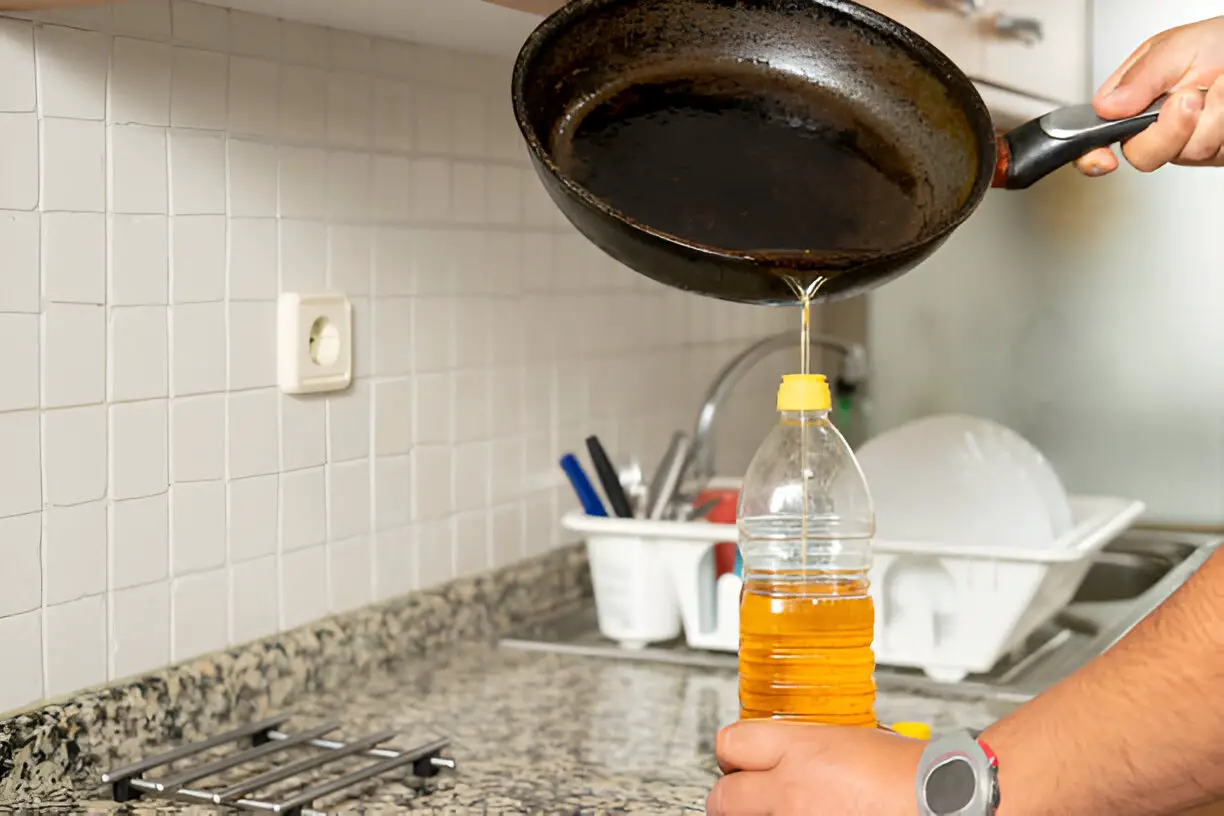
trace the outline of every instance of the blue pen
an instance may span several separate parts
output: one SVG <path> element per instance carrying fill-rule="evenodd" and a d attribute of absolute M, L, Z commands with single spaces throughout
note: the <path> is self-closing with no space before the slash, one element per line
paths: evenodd
<path fill-rule="evenodd" d="M 589 516 L 607 517 L 607 513 L 599 497 L 576 457 L 572 454 L 565 454 L 560 460 L 560 464 L 574 489 L 585 512 Z"/>

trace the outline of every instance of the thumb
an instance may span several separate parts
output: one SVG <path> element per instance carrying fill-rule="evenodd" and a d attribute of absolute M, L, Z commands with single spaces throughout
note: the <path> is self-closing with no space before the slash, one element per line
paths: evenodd
<path fill-rule="evenodd" d="M 1107 119 L 1118 119 L 1139 114 L 1160 96 L 1175 87 L 1189 69 L 1193 55 L 1167 41 L 1157 41 L 1150 44 L 1135 55 L 1129 65 L 1124 65 L 1100 90 L 1094 100 L 1094 106 L 1098 114 Z"/>

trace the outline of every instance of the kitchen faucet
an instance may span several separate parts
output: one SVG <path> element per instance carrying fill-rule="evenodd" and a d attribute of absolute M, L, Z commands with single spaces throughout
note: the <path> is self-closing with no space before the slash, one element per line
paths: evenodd
<path fill-rule="evenodd" d="M 750 369 L 767 356 L 782 349 L 793 348 L 796 344 L 796 332 L 788 331 L 764 338 L 750 346 L 729 362 L 715 378 L 704 399 L 693 436 L 690 476 L 696 479 L 698 483 L 706 483 L 714 474 L 714 454 L 713 427 L 718 408 L 726 399 L 734 387 Z M 834 393 L 848 394 L 861 387 L 867 381 L 868 373 L 866 349 L 862 344 L 845 341 L 832 337 L 813 334 L 810 338 L 810 346 L 840 354 L 842 365 L 832 384 Z"/>

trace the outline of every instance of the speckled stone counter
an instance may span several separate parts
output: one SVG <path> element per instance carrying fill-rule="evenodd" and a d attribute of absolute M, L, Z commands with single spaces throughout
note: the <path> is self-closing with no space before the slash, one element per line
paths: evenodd
<path fill-rule="evenodd" d="M 703 812 L 705 796 L 717 777 L 712 745 L 718 728 L 738 715 L 734 672 L 612 661 L 603 659 L 498 649 L 492 642 L 458 645 L 443 655 L 390 668 L 344 690 L 307 696 L 293 707 L 296 726 L 303 727 L 332 718 L 340 718 L 353 733 L 395 728 L 404 736 L 399 741 L 403 748 L 432 735 L 449 735 L 454 743 L 445 753 L 458 761 L 459 769 L 424 782 L 393 776 L 315 806 L 338 812 L 395 813 L 482 813 Z M 973 704 L 944 702 L 918 697 L 882 695 L 877 708 L 883 721 L 922 719 L 940 730 L 960 726 L 982 726 L 994 719 L 988 711 Z M 192 812 L 190 807 L 121 809 L 97 800 L 80 802 L 75 807 L 94 812 Z"/>
<path fill-rule="evenodd" d="M 103 771 L 160 752 L 180 742 L 197 740 L 295 708 L 309 694 L 348 694 L 355 683 L 392 665 L 444 653 L 454 644 L 494 636 L 590 603 L 591 589 L 584 547 L 572 546 L 496 571 L 332 617 L 273 637 L 59 701 L 0 720 L 0 809 L 75 800 L 95 783 Z"/>
<path fill-rule="evenodd" d="M 412 597 L 413 608 L 382 609 L 378 622 L 366 619 L 374 612 L 328 622 L 257 649 L 239 650 L 0 723 L 0 763 L 9 763 L 0 804 L 39 805 L 42 812 L 151 813 L 210 813 L 214 810 L 186 805 L 143 803 L 126 808 L 107 801 L 97 781 L 102 770 L 278 712 L 294 715 L 286 730 L 296 730 L 334 719 L 343 723 L 339 738 L 394 728 L 401 736 L 389 744 L 407 749 L 440 735 L 453 740 L 444 754 L 457 760 L 458 768 L 426 781 L 395 773 L 314 805 L 332 812 L 397 813 L 699 813 L 717 774 L 712 745 L 718 728 L 738 715 L 734 672 L 500 649 L 495 638 L 568 603 L 577 613 L 590 603 L 580 550 L 514 568 L 515 572 Z M 882 693 L 877 708 L 882 721 L 922 720 L 939 730 L 988 724 L 998 713 L 977 704 Z M 555 599 L 547 604 L 516 597 L 510 587 L 524 580 Z M 296 780 L 266 796 L 305 786 L 312 780 Z M 399 631 L 371 640 L 379 626 Z"/>

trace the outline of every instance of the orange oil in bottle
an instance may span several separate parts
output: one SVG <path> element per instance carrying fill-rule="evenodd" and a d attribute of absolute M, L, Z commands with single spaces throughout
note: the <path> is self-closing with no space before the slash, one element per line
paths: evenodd
<path fill-rule="evenodd" d="M 741 719 L 773 718 L 824 724 L 875 727 L 874 655 L 872 650 L 874 610 L 866 579 L 838 580 L 792 573 L 746 574 L 740 613 L 739 679 Z"/>

